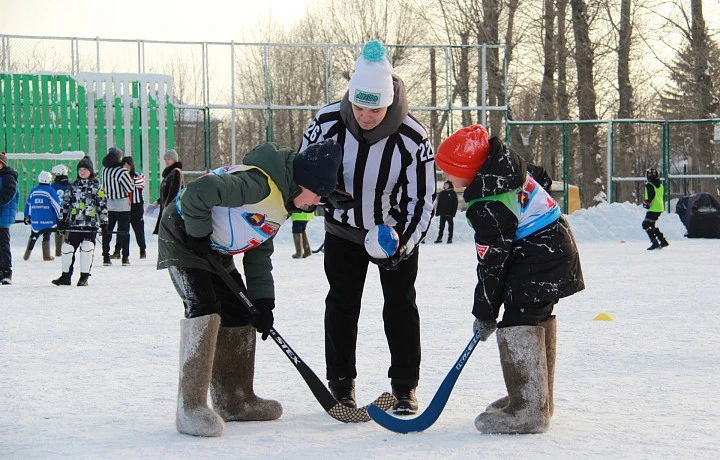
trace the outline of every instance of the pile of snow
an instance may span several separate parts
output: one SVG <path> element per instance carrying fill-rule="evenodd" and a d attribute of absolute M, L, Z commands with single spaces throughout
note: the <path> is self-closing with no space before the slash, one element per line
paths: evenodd
<path fill-rule="evenodd" d="M 641 206 L 627 202 L 623 203 L 603 203 L 588 209 L 581 209 L 566 217 L 577 242 L 608 241 L 648 241 L 648 237 L 641 225 L 647 211 Z M 656 225 L 663 233 L 668 240 L 682 239 L 686 231 L 678 215 L 665 212 L 660 217 Z"/>

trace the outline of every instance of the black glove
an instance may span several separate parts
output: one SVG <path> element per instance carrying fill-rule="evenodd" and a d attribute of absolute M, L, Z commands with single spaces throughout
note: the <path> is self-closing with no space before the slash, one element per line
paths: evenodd
<path fill-rule="evenodd" d="M 56 226 L 57 231 L 61 233 L 68 229 L 69 225 L 69 224 L 68 220 L 64 219 L 59 219 Z"/>
<path fill-rule="evenodd" d="M 651 202 L 646 200 L 645 200 L 642 205 L 644 209 L 649 209 L 649 208 L 651 204 Z"/>
<path fill-rule="evenodd" d="M 337 209 L 343 210 L 347 210 L 351 209 L 355 207 L 357 203 L 353 196 L 347 192 L 343 190 L 336 188 L 329 196 L 321 200 L 321 205 L 331 207 Z"/>
<path fill-rule="evenodd" d="M 473 331 L 480 334 L 480 340 L 484 342 L 494 333 L 497 328 L 497 322 L 494 320 L 481 320 L 476 318 L 473 325 Z"/>
<path fill-rule="evenodd" d="M 401 245 L 391 257 L 384 259 L 380 259 L 369 257 L 369 260 L 373 263 L 386 270 L 395 270 L 399 267 L 396 266 L 402 261 L 406 254 L 406 245 Z"/>
<path fill-rule="evenodd" d="M 251 323 L 261 335 L 262 340 L 266 340 L 273 325 L 274 321 L 273 310 L 275 306 L 274 299 L 266 298 L 253 300 L 253 304 L 259 312 L 253 315 L 252 314 Z"/>
<path fill-rule="evenodd" d="M 109 234 L 110 230 L 109 229 L 109 224 L 107 223 L 105 223 L 100 225 L 100 235 L 103 236 L 107 234 Z"/>
<path fill-rule="evenodd" d="M 202 258 L 206 258 L 210 250 L 211 246 L 210 234 L 206 235 L 206 236 L 197 238 L 192 236 L 188 235 L 185 242 L 187 248 L 193 251 L 197 255 Z"/>
<path fill-rule="evenodd" d="M 25 216 L 23 220 L 23 221 L 25 225 L 29 225 L 31 224 L 31 220 L 30 216 Z"/>

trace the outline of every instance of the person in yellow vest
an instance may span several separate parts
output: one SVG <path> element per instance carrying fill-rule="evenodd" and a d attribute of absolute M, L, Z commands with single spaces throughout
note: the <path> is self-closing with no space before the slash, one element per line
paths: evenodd
<path fill-rule="evenodd" d="M 300 258 L 305 258 L 311 256 L 312 252 L 306 230 L 308 222 L 315 217 L 313 213 L 300 212 L 291 214 L 293 240 L 295 247 L 295 253 L 291 257 L 295 259 Z"/>
<path fill-rule="evenodd" d="M 658 170 L 651 168 L 646 171 L 647 181 L 644 188 L 644 198 L 643 207 L 647 209 L 646 215 L 642 223 L 642 227 L 647 233 L 651 242 L 651 246 L 646 249 L 651 250 L 667 247 L 669 244 L 660 230 L 656 227 L 656 223 L 661 214 L 665 210 L 664 203 L 664 187 L 660 180 Z"/>

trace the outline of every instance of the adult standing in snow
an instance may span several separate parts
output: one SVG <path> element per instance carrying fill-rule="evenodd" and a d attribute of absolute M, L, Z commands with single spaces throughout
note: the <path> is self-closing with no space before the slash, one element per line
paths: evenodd
<path fill-rule="evenodd" d="M 443 185 L 443 190 L 437 195 L 436 214 L 440 218 L 438 236 L 434 243 L 442 243 L 444 229 L 447 222 L 448 227 L 448 236 L 447 243 L 451 244 L 453 239 L 454 225 L 454 221 L 453 220 L 456 214 L 458 206 L 458 198 L 451 181 L 446 181 Z"/>
<path fill-rule="evenodd" d="M 0 284 L 7 285 L 12 284 L 12 257 L 10 243 L 10 226 L 14 223 L 17 211 L 19 197 L 18 186 L 18 172 L 8 165 L 8 159 L 4 151 L 0 155 Z"/>
<path fill-rule="evenodd" d="M 325 272 L 330 288 L 326 299 L 325 322 L 325 346 L 327 377 L 331 391 L 338 401 L 350 407 L 356 407 L 355 396 L 357 326 L 365 280 L 370 261 L 378 265 L 384 298 L 383 313 L 385 331 L 391 355 L 391 363 L 388 374 L 394 394 L 398 399 L 393 409 L 395 414 L 406 415 L 415 414 L 418 406 L 415 390 L 418 384 L 421 355 L 419 318 L 414 284 L 417 276 L 419 252 L 418 245 L 428 231 L 435 194 L 435 170 L 432 151 L 424 127 L 408 113 L 408 102 L 403 81 L 394 75 L 384 47 L 379 41 L 370 41 L 364 46 L 349 84 L 349 89 L 341 100 L 320 109 L 304 135 L 301 150 L 314 143 L 327 139 L 336 139 L 342 148 L 344 156 L 338 186 L 353 197 L 355 204 L 351 209 L 338 209 L 329 204 L 325 207 Z M 389 259 L 370 259 L 363 244 L 367 231 L 380 224 L 387 224 L 395 229 L 400 237 L 400 246 Z"/>
<path fill-rule="evenodd" d="M 336 142 L 328 141 L 316 145 L 298 154 L 288 148 L 265 143 L 246 154 L 242 165 L 220 168 L 191 182 L 180 192 L 176 201 L 165 209 L 160 219 L 158 269 L 168 268 L 171 279 L 184 304 L 184 319 L 181 323 L 179 384 L 176 425 L 178 432 L 199 436 L 222 436 L 225 421 L 272 420 L 281 417 L 282 408 L 279 402 L 258 398 L 253 391 L 256 330 L 266 339 L 274 322 L 275 291 L 270 258 L 274 250 L 273 237 L 290 212 L 312 211 L 321 199 L 335 189 L 341 152 Z M 208 262 L 207 257 L 217 258 L 253 302 L 261 314 L 252 317 Z M 233 254 L 243 254 L 243 265 L 247 286 L 234 264 Z M 206 406 L 209 386 L 213 409 Z"/>
<path fill-rule="evenodd" d="M 123 152 L 115 147 L 111 147 L 103 160 L 102 181 L 102 186 L 106 196 L 108 213 L 108 231 L 103 233 L 102 239 L 103 265 L 111 265 L 110 252 L 110 245 L 112 238 L 112 233 L 117 223 L 117 240 L 121 243 L 122 255 L 122 265 L 129 265 L 129 245 L 130 213 L 131 209 L 130 196 L 133 190 L 134 184 L 133 180 L 129 173 L 122 165 Z"/>
<path fill-rule="evenodd" d="M 54 179 L 51 187 L 56 191 L 59 202 L 62 202 L 65 192 L 70 184 L 68 173 L 68 168 L 63 164 L 57 164 L 50 170 L 54 176 Z M 54 237 L 55 241 L 55 256 L 58 257 L 62 256 L 61 248 L 63 240 L 63 235 L 56 232 Z"/>
<path fill-rule="evenodd" d="M 31 226 L 31 230 L 23 260 L 28 260 L 30 257 L 38 238 L 42 235 L 42 253 L 44 261 L 50 261 L 54 260 L 51 245 L 51 236 L 55 231 L 60 210 L 60 202 L 56 192 L 50 185 L 53 179 L 51 173 L 46 171 L 41 171 L 38 177 L 38 185 L 31 190 L 26 201 L 24 208 L 24 223 Z"/>
<path fill-rule="evenodd" d="M 157 201 L 159 208 L 156 225 L 152 234 L 158 234 L 163 210 L 167 207 L 174 201 L 178 193 L 184 186 L 184 179 L 182 171 L 182 164 L 179 160 L 178 153 L 173 149 L 167 151 L 164 157 L 165 167 L 162 173 L 162 180 L 159 189 L 159 196 Z"/>
<path fill-rule="evenodd" d="M 139 250 L 139 259 L 146 259 L 146 242 L 144 230 L 144 203 L 143 192 L 145 184 L 145 176 L 140 172 L 136 170 L 134 160 L 132 156 L 125 156 L 122 160 L 122 165 L 129 173 L 133 179 L 134 185 L 130 198 L 131 203 L 130 222 Z M 113 253 L 110 259 L 121 259 L 121 244 L 119 239 L 116 239 L 115 248 Z"/>
<path fill-rule="evenodd" d="M 668 246 L 669 244 L 660 230 L 656 227 L 656 223 L 662 213 L 665 209 L 664 200 L 664 187 L 660 180 L 658 170 L 651 168 L 646 170 L 646 177 L 647 181 L 644 188 L 644 196 L 643 207 L 647 210 L 646 215 L 642 223 L 642 227 L 646 232 L 651 242 L 651 246 L 646 249 L 650 250 L 661 249 Z"/>
<path fill-rule="evenodd" d="M 487 131 L 480 124 L 459 129 L 441 143 L 436 156 L 436 163 L 456 187 L 466 187 L 463 196 L 467 203 L 466 216 L 473 229 L 478 263 L 473 309 L 474 329 L 484 342 L 496 330 L 501 363 L 508 395 L 492 403 L 475 420 L 476 429 L 484 433 L 538 433 L 547 431 L 554 409 L 553 395 L 556 348 L 556 318 L 552 313 L 557 300 L 585 289 L 578 252 L 570 229 L 557 204 L 527 171 L 526 163 L 496 138 L 488 139 Z M 499 309 L 504 305 L 503 321 L 497 323 Z"/>

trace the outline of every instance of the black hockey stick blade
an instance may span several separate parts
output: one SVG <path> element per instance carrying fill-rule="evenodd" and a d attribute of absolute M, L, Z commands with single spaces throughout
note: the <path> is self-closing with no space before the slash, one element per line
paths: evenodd
<path fill-rule="evenodd" d="M 313 250 L 312 249 L 312 253 L 319 253 L 324 247 L 324 241 L 317 249 Z"/>
<path fill-rule="evenodd" d="M 401 433 L 419 432 L 428 428 L 438 419 L 446 404 L 453 388 L 461 372 L 471 355 L 480 339 L 480 335 L 476 332 L 459 358 L 444 379 L 427 408 L 421 414 L 414 418 L 408 419 L 403 419 L 397 418 L 387 413 L 386 410 L 378 406 L 370 406 L 367 411 L 369 415 L 374 421 L 390 431 Z"/>
<path fill-rule="evenodd" d="M 367 408 L 373 405 L 387 411 L 397 401 L 394 396 L 386 392 L 370 404 L 360 408 L 350 408 L 343 405 L 336 400 L 325 385 L 307 364 L 303 362 L 281 335 L 274 328 L 270 328 L 269 335 L 285 354 L 303 378 L 317 400 L 326 412 L 336 420 L 346 423 L 366 422 L 370 420 Z M 252 314 L 257 314 L 258 310 L 252 303 L 235 280 L 231 276 L 218 260 L 211 254 L 206 258 L 219 275 L 245 307 Z"/>

